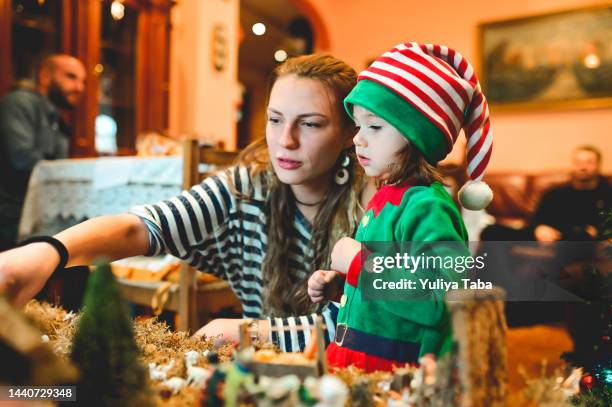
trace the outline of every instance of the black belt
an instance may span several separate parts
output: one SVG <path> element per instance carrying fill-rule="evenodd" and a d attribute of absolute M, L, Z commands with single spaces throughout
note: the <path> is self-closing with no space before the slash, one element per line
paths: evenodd
<path fill-rule="evenodd" d="M 350 328 L 345 323 L 338 323 L 334 342 L 339 346 L 386 359 L 406 363 L 417 363 L 421 345 L 414 342 L 408 342 L 390 339 Z"/>

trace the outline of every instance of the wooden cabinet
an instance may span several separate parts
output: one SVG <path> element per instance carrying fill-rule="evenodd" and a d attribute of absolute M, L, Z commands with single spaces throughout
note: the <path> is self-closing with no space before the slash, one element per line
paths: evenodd
<path fill-rule="evenodd" d="M 64 32 L 65 28 L 64 21 L 70 17 L 65 15 L 65 0 L 0 0 L 0 61 L 0 93 L 2 94 L 15 86 L 35 81 L 35 71 L 44 55 L 65 50 L 63 41 L 70 34 Z"/>
<path fill-rule="evenodd" d="M 86 94 L 80 106 L 68 116 L 74 130 L 71 147 L 72 156 L 96 156 L 95 131 L 96 117 L 105 115 L 117 124 L 116 137 L 119 155 L 133 153 L 137 134 L 149 131 L 162 131 L 168 127 L 169 59 L 170 11 L 173 0 L 0 0 L 0 69 L 0 95 L 25 81 L 34 82 L 36 68 L 44 56 L 57 51 L 77 56 L 85 64 L 88 74 Z M 113 2 L 115 7 L 114 17 L 111 10 Z"/>

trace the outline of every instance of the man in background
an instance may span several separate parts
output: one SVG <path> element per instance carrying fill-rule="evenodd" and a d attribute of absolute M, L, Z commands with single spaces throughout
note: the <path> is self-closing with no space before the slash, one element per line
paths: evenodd
<path fill-rule="evenodd" d="M 82 63 L 70 55 L 56 54 L 48 57 L 42 63 L 37 75 L 37 90 L 17 89 L 0 98 L 0 251 L 11 248 L 16 244 L 19 221 L 30 175 L 37 161 L 64 158 L 68 156 L 70 130 L 61 117 L 60 111 L 74 109 L 81 100 L 85 87 L 86 72 Z"/>
<path fill-rule="evenodd" d="M 582 279 L 566 274 L 572 265 L 589 264 L 595 253 L 593 242 L 604 239 L 604 222 L 611 209 L 612 189 L 605 178 L 600 175 L 602 156 L 597 148 L 587 145 L 578 147 L 573 151 L 571 161 L 571 179 L 568 183 L 551 188 L 544 193 L 528 226 L 522 229 L 515 229 L 501 225 L 490 225 L 481 232 L 481 239 L 485 245 L 479 250 L 489 254 L 491 279 L 496 279 L 507 291 L 506 315 L 508 326 L 515 326 L 566 321 L 566 308 L 563 304 L 569 296 L 582 292 Z M 535 241 L 542 242 L 560 242 L 553 246 L 543 245 L 552 250 L 539 252 L 535 249 L 542 245 L 526 243 L 527 252 L 508 251 L 508 246 L 493 241 L 508 241 L 514 250 L 520 248 L 515 241 Z M 544 296 L 548 291 L 549 297 Z"/>
<path fill-rule="evenodd" d="M 600 174 L 602 156 L 599 150 L 591 146 L 580 146 L 574 152 L 572 158 L 572 178 L 569 184 L 550 189 L 543 196 L 535 213 L 532 223 L 534 238 L 539 241 L 557 241 L 561 240 L 570 241 L 597 240 L 602 231 L 601 227 L 605 217 L 610 210 L 612 201 L 612 189 L 605 179 Z"/>
<path fill-rule="evenodd" d="M 605 217 L 611 209 L 612 199 L 612 189 L 604 177 L 600 173 L 602 157 L 600 151 L 592 146 L 585 145 L 576 148 L 573 153 L 571 165 L 572 169 L 570 182 L 550 189 L 543 194 L 529 226 L 522 229 L 515 229 L 502 225 L 492 225 L 485 228 L 481 234 L 481 241 L 528 241 L 535 240 L 543 242 L 597 240 L 602 232 L 601 228 Z"/>

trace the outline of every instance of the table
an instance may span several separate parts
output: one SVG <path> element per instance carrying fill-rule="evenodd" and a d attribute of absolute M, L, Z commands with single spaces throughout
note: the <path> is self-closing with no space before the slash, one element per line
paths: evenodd
<path fill-rule="evenodd" d="M 136 205 L 156 202 L 176 196 L 181 192 L 183 175 L 183 156 L 164 157 L 111 157 L 88 159 L 70 159 L 39 162 L 34 169 L 29 183 L 19 228 L 20 239 L 35 235 L 52 235 L 92 217 L 121 213 Z M 219 281 L 199 286 L 197 300 L 204 301 L 197 309 L 217 312 L 223 307 L 238 307 L 239 303 L 226 282 Z M 120 279 L 120 288 L 125 298 L 137 304 L 150 305 L 153 292 L 164 282 Z M 168 256 L 143 259 L 138 256 L 118 261 L 136 267 L 146 261 L 148 271 L 156 271 L 158 264 L 164 265 L 169 261 L 179 261 Z M 166 309 L 178 310 L 179 284 L 174 282 L 170 285 Z M 64 298 L 62 277 L 58 276 L 54 294 Z M 200 172 L 214 170 L 214 165 L 200 164 Z"/>
<path fill-rule="evenodd" d="M 125 212 L 135 205 L 155 202 L 172 197 L 180 193 L 182 185 L 182 156 L 158 157 L 135 157 L 111 157 L 87 159 L 70 159 L 39 162 L 33 170 L 29 183 L 19 228 L 19 239 L 34 235 L 51 235 L 92 217 Z"/>

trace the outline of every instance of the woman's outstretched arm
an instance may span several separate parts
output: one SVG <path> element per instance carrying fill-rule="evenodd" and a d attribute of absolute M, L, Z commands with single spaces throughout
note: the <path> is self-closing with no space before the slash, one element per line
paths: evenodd
<path fill-rule="evenodd" d="M 94 260 L 103 258 L 108 261 L 133 256 L 146 254 L 149 250 L 149 233 L 142 219 L 132 214 L 122 214 L 118 215 L 93 218 L 59 233 L 55 237 L 66 246 L 69 254 L 68 266 L 83 265 L 91 264 Z M 47 243 L 36 242 L 0 253 L 0 293 L 5 293 L 15 305 L 21 306 L 28 302 L 44 285 L 59 263 L 60 258 L 58 253 L 54 247 Z"/>
<path fill-rule="evenodd" d="M 123 214 L 93 218 L 59 233 L 55 237 L 65 245 L 69 253 L 69 260 L 68 267 L 78 265 L 87 265 L 102 257 L 109 261 L 112 261 L 128 257 L 146 254 L 149 250 L 149 232 L 143 220 L 135 214 L 124 213 Z"/>

